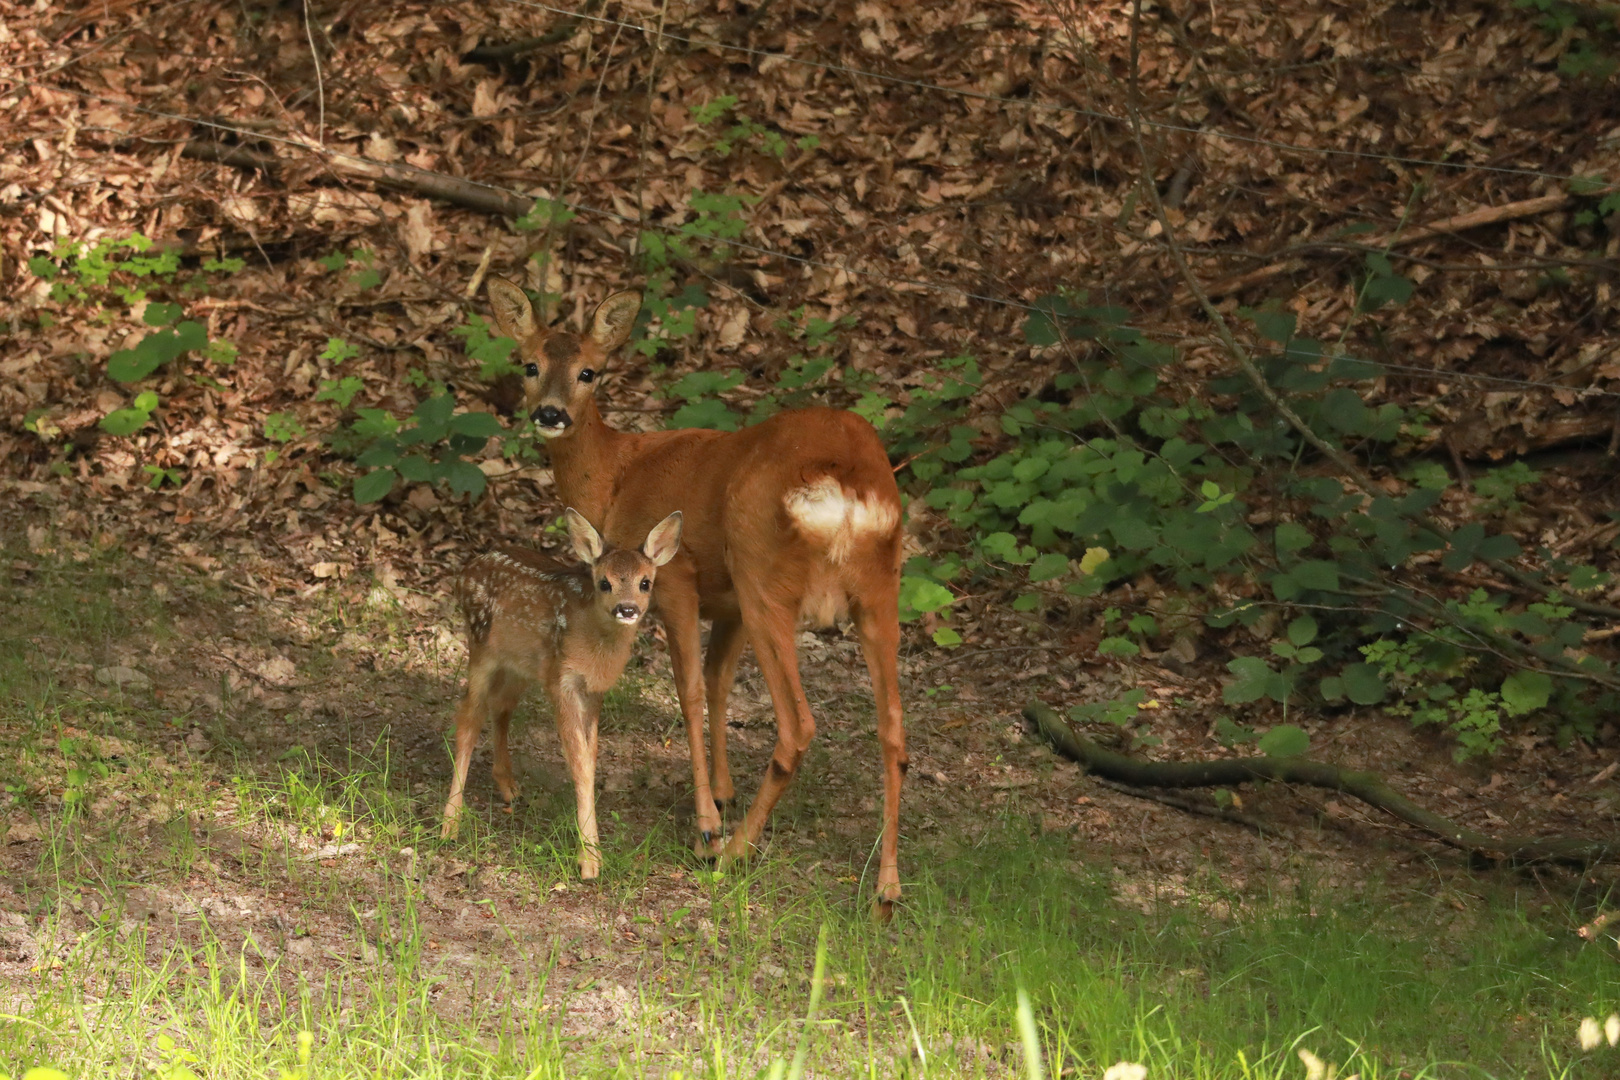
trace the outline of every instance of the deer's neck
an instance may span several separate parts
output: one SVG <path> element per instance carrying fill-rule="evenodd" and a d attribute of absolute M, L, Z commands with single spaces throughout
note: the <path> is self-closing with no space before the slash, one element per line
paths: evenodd
<path fill-rule="evenodd" d="M 633 437 L 613 430 L 605 424 L 593 400 L 587 400 L 575 420 L 572 433 L 550 441 L 548 445 L 558 497 L 564 506 L 571 506 L 600 528 L 604 519 L 607 506 L 623 463 L 626 445 Z"/>
<path fill-rule="evenodd" d="M 604 693 L 616 680 L 626 663 L 633 645 L 637 627 L 624 625 L 601 611 L 593 604 L 593 609 L 576 613 L 576 638 L 569 649 L 570 657 L 569 665 L 581 679 L 583 687 L 593 693 Z"/>

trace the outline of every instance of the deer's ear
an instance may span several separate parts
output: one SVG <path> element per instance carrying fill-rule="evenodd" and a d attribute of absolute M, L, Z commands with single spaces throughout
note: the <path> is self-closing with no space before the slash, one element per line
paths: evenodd
<path fill-rule="evenodd" d="M 634 291 L 624 291 L 610 295 L 598 307 L 593 315 L 591 333 L 592 340 L 605 352 L 611 352 L 619 348 L 628 340 L 641 305 L 641 295 Z"/>
<path fill-rule="evenodd" d="M 534 308 L 527 295 L 519 286 L 504 278 L 491 276 L 486 284 L 495 322 L 502 335 L 522 343 L 533 335 L 537 327 L 537 320 Z"/>
<path fill-rule="evenodd" d="M 583 515 L 569 506 L 565 511 L 564 517 L 572 546 L 577 557 L 587 564 L 594 565 L 602 556 L 604 549 L 604 543 L 599 533 Z"/>
<path fill-rule="evenodd" d="M 674 511 L 651 530 L 643 546 L 643 554 L 657 566 L 663 566 L 673 559 L 678 550 L 682 532 L 682 515 L 680 511 Z"/>

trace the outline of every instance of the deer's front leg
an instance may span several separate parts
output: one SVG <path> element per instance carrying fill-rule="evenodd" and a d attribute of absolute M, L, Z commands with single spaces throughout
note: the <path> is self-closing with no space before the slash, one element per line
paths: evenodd
<path fill-rule="evenodd" d="M 722 825 L 711 787 L 703 730 L 705 701 L 698 598 L 695 579 L 689 566 L 682 567 L 679 559 L 661 573 L 657 583 L 659 608 L 669 648 L 674 679 L 681 709 L 686 723 L 695 791 L 695 814 L 699 837 L 694 849 L 701 857 L 715 857 L 720 850 Z"/>
<path fill-rule="evenodd" d="M 583 880 L 594 880 L 599 876 L 601 860 L 594 791 L 596 733 L 601 695 L 587 693 L 578 676 L 564 676 L 554 696 L 557 727 L 563 753 L 569 767 L 575 792 L 577 821 L 581 839 L 581 850 L 579 858 L 580 875 Z"/>

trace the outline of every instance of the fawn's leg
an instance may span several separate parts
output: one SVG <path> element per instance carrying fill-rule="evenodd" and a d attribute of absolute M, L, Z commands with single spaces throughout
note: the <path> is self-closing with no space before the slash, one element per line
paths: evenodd
<path fill-rule="evenodd" d="M 495 782 L 505 804 L 504 810 L 510 814 L 517 794 L 509 745 L 509 730 L 512 713 L 529 684 L 528 680 L 510 669 L 497 673 L 489 694 L 489 709 L 494 715 L 493 773 Z"/>
<path fill-rule="evenodd" d="M 796 650 L 797 610 L 768 598 L 768 590 L 738 580 L 738 595 L 750 641 L 770 692 L 778 724 L 778 738 L 764 778 L 739 831 L 732 836 L 724 851 L 728 858 L 746 857 L 761 835 L 769 813 L 793 779 L 817 727 L 800 683 Z"/>
<path fill-rule="evenodd" d="M 459 813 L 463 803 L 463 793 L 471 756 L 487 712 L 491 683 L 498 676 L 499 668 L 485 657 L 476 644 L 470 647 L 470 660 L 466 691 L 455 715 L 454 762 L 451 788 L 443 815 L 442 838 L 451 839 L 457 834 Z"/>
<path fill-rule="evenodd" d="M 726 744 L 726 717 L 729 694 L 734 682 L 736 669 L 747 640 L 741 621 L 716 619 L 712 623 L 709 643 L 705 659 L 704 677 L 708 709 L 712 790 L 716 803 L 722 805 L 734 798 L 735 792 L 729 773 Z"/>
<path fill-rule="evenodd" d="M 897 578 L 892 573 L 872 574 L 874 580 L 864 590 L 854 615 L 861 644 L 872 682 L 884 777 L 884 804 L 879 875 L 876 883 L 875 914 L 882 919 L 890 918 L 893 901 L 900 899 L 901 889 L 897 860 L 900 797 L 903 778 L 909 766 L 899 690 L 897 659 L 899 642 Z"/>
<path fill-rule="evenodd" d="M 587 693 L 577 676 L 563 676 L 553 695 L 558 731 L 563 753 L 569 767 L 576 797 L 577 822 L 581 838 L 580 875 L 583 880 L 595 880 L 600 874 L 600 849 L 595 807 L 594 781 L 596 757 L 596 732 L 601 696 Z"/>
<path fill-rule="evenodd" d="M 694 572 L 686 560 L 678 558 L 660 573 L 657 584 L 659 609 L 668 644 L 679 703 L 686 723 L 694 784 L 695 815 L 699 836 L 695 849 L 698 855 L 707 857 L 718 853 L 720 846 L 721 822 L 711 787 L 703 737 L 704 695 L 698 597 Z"/>

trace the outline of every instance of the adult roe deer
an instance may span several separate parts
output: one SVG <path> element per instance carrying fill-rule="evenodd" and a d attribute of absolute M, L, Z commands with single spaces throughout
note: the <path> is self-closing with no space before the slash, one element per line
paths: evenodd
<path fill-rule="evenodd" d="M 618 679 L 630 656 L 638 624 L 649 607 L 656 571 L 676 556 L 682 533 L 681 514 L 672 512 L 650 530 L 641 549 L 610 549 L 585 517 L 571 507 L 564 513 L 573 550 L 586 566 L 570 567 L 540 553 L 518 548 L 499 549 L 474 559 L 455 579 L 452 594 L 466 622 L 469 656 L 467 689 L 456 714 L 454 775 L 444 813 L 443 838 L 455 836 L 471 754 L 487 715 L 495 714 L 494 777 L 509 812 L 515 795 L 507 738 L 511 713 L 529 684 L 541 682 L 552 702 L 561 743 L 573 781 L 581 843 L 580 874 L 586 880 L 599 876 L 600 857 L 594 798 L 597 727 L 603 693 Z"/>
<path fill-rule="evenodd" d="M 885 791 L 876 913 L 886 918 L 901 891 L 897 865 L 899 800 L 907 759 L 898 681 L 898 600 L 902 534 L 900 495 L 884 447 L 870 423 L 848 411 L 819 408 L 786 411 L 735 433 L 693 429 L 640 433 L 617 432 L 604 424 L 594 400 L 595 382 L 611 354 L 628 340 L 641 300 L 636 292 L 617 292 L 598 305 L 585 336 L 547 328 L 521 287 L 494 276 L 487 284 L 499 332 L 515 340 L 524 366 L 525 406 L 547 442 L 559 498 L 600 521 L 609 540 L 638 535 L 661 516 L 680 509 L 686 522 L 682 548 L 660 577 L 657 604 L 664 624 L 692 759 L 700 853 L 742 858 L 757 843 L 770 812 L 795 775 L 816 728 L 800 682 L 795 637 L 800 621 L 827 626 L 846 613 L 855 623 L 873 685 Z M 718 806 L 734 794 L 726 758 L 726 703 L 742 648 L 751 641 L 774 704 L 778 732 L 770 764 L 740 830 L 721 848 Z M 707 656 L 701 663 L 700 617 L 713 620 Z M 703 741 L 704 700 L 708 701 L 712 772 Z"/>

